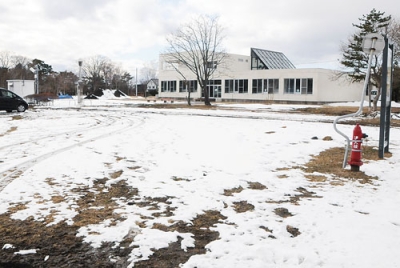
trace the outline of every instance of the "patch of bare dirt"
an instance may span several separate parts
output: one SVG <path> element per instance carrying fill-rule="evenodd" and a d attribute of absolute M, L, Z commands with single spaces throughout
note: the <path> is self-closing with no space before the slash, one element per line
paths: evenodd
<path fill-rule="evenodd" d="M 135 263 L 135 268 L 172 268 L 179 267 L 179 264 L 185 263 L 192 255 L 205 254 L 206 252 L 205 246 L 219 237 L 219 233 L 215 231 L 210 230 L 210 228 L 222 220 L 227 219 L 217 211 L 205 211 L 205 213 L 197 216 L 190 224 L 180 221 L 170 226 L 158 225 L 153 226 L 153 228 L 171 232 L 176 231 L 180 233 L 190 233 L 194 235 L 193 237 L 195 241 L 195 247 L 186 249 L 186 251 L 182 249 L 181 244 L 182 239 L 180 236 L 176 242 L 170 243 L 168 247 L 157 250 L 151 255 L 149 259 Z"/>
<path fill-rule="evenodd" d="M 81 197 L 76 201 L 79 213 L 73 218 L 74 224 L 68 225 L 64 222 L 53 224 L 53 215 L 48 215 L 44 221 L 36 221 L 31 217 L 23 221 L 10 219 L 11 213 L 25 209 L 26 204 L 16 204 L 10 208 L 8 213 L 0 214 L 0 246 L 9 245 L 5 248 L 0 248 L 0 267 L 126 267 L 128 256 L 132 249 L 129 245 L 131 241 L 123 241 L 117 248 L 114 243 L 104 243 L 98 250 L 83 242 L 82 238 L 77 236 L 78 229 L 82 226 L 99 223 L 109 218 L 114 222 L 126 220 L 114 212 L 118 206 L 115 200 L 119 198 L 132 198 L 138 194 L 137 189 L 130 187 L 122 180 L 112 184 L 106 187 L 107 178 L 96 180 L 91 188 L 85 187 L 74 189 Z M 65 201 L 63 196 L 52 196 L 52 201 L 56 203 Z M 35 250 L 36 254 L 17 254 L 22 250 Z M 47 178 L 48 185 L 54 185 L 54 179 Z M 110 175 L 115 177 L 118 172 Z"/>
<path fill-rule="evenodd" d="M 9 214 L 2 214 L 0 217 L 0 234 L 1 232 L 0 244 L 2 247 L 7 244 L 13 247 L 0 249 L 0 267 L 8 268 L 15 267 L 117 267 L 126 267 L 126 260 L 131 250 L 127 248 L 113 247 L 113 243 L 103 244 L 100 249 L 95 249 L 88 244 L 83 242 L 81 237 L 77 237 L 77 231 L 79 227 L 75 225 L 70 226 L 64 223 L 48 226 L 41 222 L 29 219 L 23 221 L 11 219 Z M 36 254 L 17 254 L 24 250 L 35 250 Z M 110 255 L 117 261 L 110 262 Z"/>

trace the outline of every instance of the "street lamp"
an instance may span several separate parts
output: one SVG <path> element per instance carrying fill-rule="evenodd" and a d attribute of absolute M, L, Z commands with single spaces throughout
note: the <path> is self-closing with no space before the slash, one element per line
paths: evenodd
<path fill-rule="evenodd" d="M 81 80 L 81 72 L 82 64 L 82 60 L 79 60 L 78 62 L 79 68 L 79 72 L 78 76 L 79 78 L 77 84 L 77 93 L 78 101 L 78 105 L 80 105 L 82 101 L 81 92 L 82 94 L 80 86 Z"/>
<path fill-rule="evenodd" d="M 33 74 L 34 72 L 35 84 L 35 94 L 39 94 L 39 67 L 40 66 L 36 65 L 33 67 L 35 68 L 31 67 L 30 70 Z"/>

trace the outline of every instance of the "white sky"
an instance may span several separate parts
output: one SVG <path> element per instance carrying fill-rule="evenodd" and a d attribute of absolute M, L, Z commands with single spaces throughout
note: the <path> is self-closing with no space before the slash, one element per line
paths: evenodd
<path fill-rule="evenodd" d="M 8 51 L 32 59 L 37 58 L 52 66 L 55 71 L 77 71 L 77 60 L 97 55 L 106 56 L 114 62 L 122 65 L 123 69 L 134 75 L 136 68 L 141 68 L 146 64 L 157 61 L 159 53 L 165 51 L 166 45 L 165 41 L 166 35 L 172 32 L 194 15 L 199 14 L 219 15 L 221 26 L 226 28 L 225 46 L 228 53 L 249 55 L 251 47 L 283 52 L 297 67 L 324 67 L 333 68 L 340 57 L 339 47 L 355 30 L 351 23 L 359 23 L 358 19 L 375 8 L 397 19 L 400 19 L 400 10 L 396 0 L 341 0 L 331 1 L 309 0 L 284 0 L 276 1 L 254 0 L 145 0 L 12 0 L 0 0 L 0 30 L 1 36 L 0 51 Z"/>

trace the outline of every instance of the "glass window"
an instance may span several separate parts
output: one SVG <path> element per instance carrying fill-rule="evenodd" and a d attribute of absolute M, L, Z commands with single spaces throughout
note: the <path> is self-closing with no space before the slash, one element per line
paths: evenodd
<path fill-rule="evenodd" d="M 253 79 L 252 82 L 252 93 L 254 94 L 258 93 L 262 93 L 262 89 L 263 87 L 262 83 L 262 79 Z"/>
<path fill-rule="evenodd" d="M 279 92 L 279 79 L 265 79 L 264 82 L 264 92 L 267 92 L 269 94 L 278 94 Z"/>
<path fill-rule="evenodd" d="M 234 80 L 225 80 L 225 93 L 233 93 L 234 91 Z"/>
<path fill-rule="evenodd" d="M 190 92 L 197 92 L 197 80 L 188 80 L 187 83 L 187 87 L 186 87 L 185 81 L 179 81 L 179 92 L 187 92 L 187 88 L 190 90 Z"/>
<path fill-rule="evenodd" d="M 294 87 L 295 79 L 284 79 L 284 93 L 289 94 L 294 94 Z"/>
<path fill-rule="evenodd" d="M 211 62 L 207 62 L 207 68 L 210 69 L 217 69 L 217 61 L 209 61 Z"/>
<path fill-rule="evenodd" d="M 239 79 L 235 80 L 225 80 L 225 93 L 248 93 L 248 80 L 246 79 Z"/>
<path fill-rule="evenodd" d="M 311 78 L 307 79 L 307 94 L 313 94 L 313 80 L 314 79 Z"/>
<path fill-rule="evenodd" d="M 237 79 L 239 80 L 235 80 L 235 92 L 242 93 L 248 93 L 248 80 L 244 79 Z"/>
<path fill-rule="evenodd" d="M 161 81 L 161 92 L 176 92 L 176 81 Z"/>
<path fill-rule="evenodd" d="M 312 78 L 298 79 L 300 78 L 296 79 L 284 79 L 284 93 L 287 94 L 295 94 L 293 93 L 300 94 L 313 94 L 313 80 Z"/>
<path fill-rule="evenodd" d="M 300 87 L 300 79 L 296 79 L 296 89 L 295 93 L 298 94 L 302 93 L 301 92 Z"/>

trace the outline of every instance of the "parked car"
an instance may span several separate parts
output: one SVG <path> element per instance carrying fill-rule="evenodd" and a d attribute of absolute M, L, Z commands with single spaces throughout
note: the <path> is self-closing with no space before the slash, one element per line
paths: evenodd
<path fill-rule="evenodd" d="M 15 110 L 18 112 L 24 112 L 27 108 L 28 110 L 28 103 L 21 97 L 16 94 L 15 93 L 3 88 L 0 88 L 0 110 L 4 110 L 8 112 L 11 112 Z"/>

